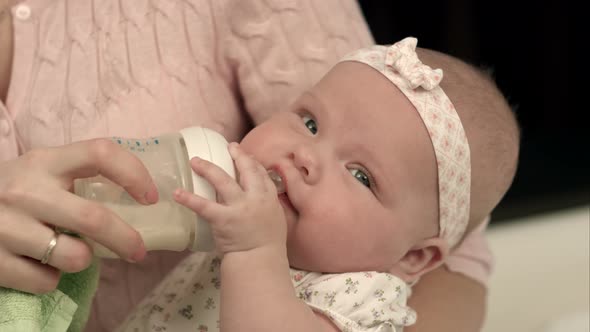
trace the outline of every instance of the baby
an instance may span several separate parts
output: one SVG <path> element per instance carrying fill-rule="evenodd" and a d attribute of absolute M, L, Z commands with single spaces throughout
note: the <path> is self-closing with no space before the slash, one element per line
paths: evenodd
<path fill-rule="evenodd" d="M 191 161 L 193 169 L 208 180 L 217 190 L 220 204 L 179 190 L 175 194 L 176 200 L 209 220 L 220 256 L 194 254 L 181 263 L 142 303 L 119 329 L 127 331 L 310 331 L 399 331 L 416 321 L 416 313 L 406 305 L 411 286 L 424 274 L 440 266 L 467 231 L 478 225 L 495 207 L 509 187 L 515 171 L 518 151 L 518 128 L 509 107 L 491 80 L 471 66 L 444 54 L 416 48 L 417 39 L 407 38 L 389 47 L 375 46 L 354 52 L 341 61 L 287 111 L 278 113 L 251 131 L 239 144 L 230 144 L 230 150 L 240 176 L 236 182 L 214 165 L 196 158 Z M 281 177 L 287 192 L 277 196 L 274 185 L 267 175 L 267 169 L 274 169 Z"/>

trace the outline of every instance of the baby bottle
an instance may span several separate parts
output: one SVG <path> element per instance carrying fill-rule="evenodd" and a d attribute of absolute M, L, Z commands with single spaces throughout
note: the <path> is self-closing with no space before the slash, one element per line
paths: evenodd
<path fill-rule="evenodd" d="M 136 202 L 123 188 L 101 176 L 75 180 L 74 190 L 76 194 L 85 198 L 98 201 L 109 208 L 140 233 L 147 250 L 163 250 L 182 251 L 186 249 L 194 251 L 211 251 L 215 248 L 208 223 L 191 210 L 175 202 L 172 195 L 176 188 L 181 188 L 212 200 L 216 199 L 215 190 L 207 181 L 194 173 L 190 167 L 189 160 L 196 156 L 209 161 L 219 166 L 235 179 L 235 172 L 233 162 L 227 148 L 228 143 L 222 135 L 212 130 L 200 127 L 189 127 L 178 132 L 148 139 L 112 138 L 117 144 L 135 154 L 143 163 L 153 178 L 159 194 L 159 202 L 147 206 Z M 93 247 L 96 256 L 118 258 L 116 254 L 103 246 L 88 240 Z"/>

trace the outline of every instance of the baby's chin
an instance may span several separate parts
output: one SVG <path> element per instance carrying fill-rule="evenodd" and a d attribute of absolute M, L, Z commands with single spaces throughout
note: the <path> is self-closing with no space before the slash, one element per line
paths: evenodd
<path fill-rule="evenodd" d="M 351 259 L 350 255 L 344 254 L 327 255 L 327 254 L 322 255 L 317 252 L 318 247 L 316 251 L 302 250 L 303 243 L 298 242 L 290 233 L 288 237 L 287 246 L 287 254 L 290 267 L 296 269 L 310 272 L 331 273 L 339 273 L 362 272 L 370 271 L 385 272 L 389 272 L 391 268 L 390 262 L 369 261 L 366 256 L 362 259 Z"/>
<path fill-rule="evenodd" d="M 289 230 L 287 241 L 287 255 L 290 267 L 295 269 L 313 272 L 324 272 L 322 266 L 306 255 L 304 253 L 301 249 L 301 244 L 296 243 L 299 242 L 294 238 L 294 234 L 293 225 L 288 223 L 288 232 Z"/>
<path fill-rule="evenodd" d="M 330 259 L 323 259 L 317 255 L 313 255 L 309 256 L 303 255 L 294 248 L 288 242 L 287 249 L 288 258 L 290 267 L 296 269 L 310 272 L 331 273 L 337 273 L 356 272 L 365 271 L 367 270 L 357 267 L 351 266 L 349 262 L 340 262 L 338 258 Z"/>
<path fill-rule="evenodd" d="M 288 255 L 290 267 L 295 269 L 300 270 L 311 272 L 328 273 L 345 273 L 356 272 L 375 271 L 378 269 L 372 268 L 361 268 L 357 266 L 350 266 L 347 264 L 334 264 L 334 262 L 323 264 L 319 262 L 312 262 L 296 258 Z"/>
<path fill-rule="evenodd" d="M 295 254 L 290 254 L 288 249 L 288 258 L 290 267 L 295 269 L 300 270 L 311 272 L 330 273 L 328 268 L 304 259 Z"/>

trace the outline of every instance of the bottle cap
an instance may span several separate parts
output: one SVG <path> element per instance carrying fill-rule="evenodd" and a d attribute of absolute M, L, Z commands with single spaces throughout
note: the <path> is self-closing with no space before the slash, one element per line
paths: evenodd
<path fill-rule="evenodd" d="M 228 150 L 228 142 L 222 135 L 213 130 L 201 127 L 191 127 L 180 130 L 180 132 L 185 142 L 189 160 L 195 157 L 207 160 L 219 166 L 233 178 L 235 178 L 235 173 L 234 164 Z M 212 251 L 215 247 L 210 228 L 206 220 L 197 215 L 194 230 L 190 237 L 191 241 L 189 249 L 195 251 Z M 216 200 L 216 193 L 213 187 L 204 179 L 191 170 L 193 185 L 193 192 L 204 198 L 212 200 Z"/>

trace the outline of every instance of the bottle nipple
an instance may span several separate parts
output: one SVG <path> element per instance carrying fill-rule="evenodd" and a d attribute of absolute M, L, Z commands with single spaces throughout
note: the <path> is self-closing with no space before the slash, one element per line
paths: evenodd
<path fill-rule="evenodd" d="M 276 187 L 277 191 L 278 194 L 282 194 L 285 193 L 285 187 L 281 177 L 280 176 L 276 171 L 272 170 L 268 170 L 267 172 L 271 180 L 272 180 Z"/>

